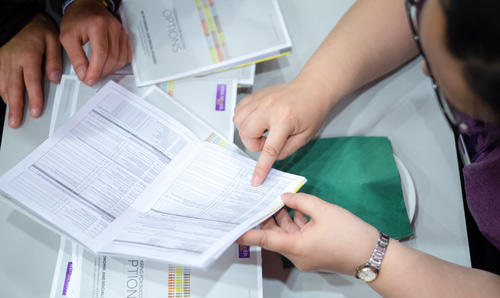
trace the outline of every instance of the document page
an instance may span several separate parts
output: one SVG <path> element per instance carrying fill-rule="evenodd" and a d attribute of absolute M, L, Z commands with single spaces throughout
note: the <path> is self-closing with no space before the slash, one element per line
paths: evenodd
<path fill-rule="evenodd" d="M 176 101 L 177 101 L 200 119 L 209 124 L 219 132 L 228 140 L 233 144 L 234 138 L 234 125 L 232 119 L 234 115 L 234 109 L 236 105 L 237 93 L 237 85 L 236 80 L 232 79 L 196 78 L 187 78 L 189 79 L 176 80 L 159 84 L 157 85 Z"/>
<path fill-rule="evenodd" d="M 138 87 L 211 72 L 258 61 L 290 52 L 291 42 L 276 0 L 245 0 L 236 2 L 228 0 L 125 0 L 122 5 L 123 9 L 122 18 L 130 37 L 133 54 L 133 68 Z"/>
<path fill-rule="evenodd" d="M 259 247 L 244 247 L 234 244 L 211 266 L 205 269 L 199 269 L 172 263 L 158 262 L 132 257 L 125 258 L 95 255 L 87 250 L 75 249 L 75 243 L 67 240 L 62 239 L 59 255 L 59 261 L 56 266 L 52 288 L 51 298 L 137 298 L 141 297 L 154 298 L 172 298 L 179 297 L 202 298 L 239 297 L 262 298 L 262 275 L 261 252 Z"/>
<path fill-rule="evenodd" d="M 242 150 L 229 140 L 221 133 L 216 130 L 198 117 L 178 101 L 171 97 L 157 86 L 151 86 L 144 94 L 144 100 L 152 104 L 161 110 L 169 114 L 173 118 L 181 123 L 197 136 L 200 141 L 209 142 L 216 144 L 242 154 L 245 155 L 243 150 Z"/>
<path fill-rule="evenodd" d="M 134 78 L 132 73 L 126 73 L 126 68 L 125 68 L 115 73 L 109 75 L 92 86 L 88 86 L 82 83 L 81 82 L 76 75 L 62 75 L 61 80 L 57 87 L 55 95 L 53 99 L 54 103 L 51 120 L 50 129 L 50 133 L 52 133 L 62 125 L 92 98 L 108 81 L 112 80 L 133 93 L 140 96 L 149 88 L 145 87 L 142 88 L 136 87 Z"/>
<path fill-rule="evenodd" d="M 176 120 L 111 80 L 74 116 L 30 155 L 0 178 L 0 189 L 6 196 L 97 253 L 137 256 L 199 267 L 205 267 L 210 264 L 245 231 L 255 226 L 282 206 L 280 195 L 284 192 L 294 192 L 305 182 L 306 178 L 273 170 L 261 187 L 251 187 L 250 183 L 255 161 L 213 143 L 201 142 L 197 136 Z"/>
<path fill-rule="evenodd" d="M 63 124 L 105 85 L 108 81 L 112 80 L 133 93 L 141 97 L 175 118 L 185 126 L 196 132 L 190 124 L 193 122 L 193 117 L 202 119 L 204 123 L 208 123 L 216 129 L 219 135 L 224 136 L 224 140 L 233 143 L 234 137 L 234 126 L 232 119 L 237 96 L 237 87 L 234 79 L 220 79 L 194 78 L 167 82 L 160 84 L 161 89 L 168 94 L 154 101 L 148 99 L 152 97 L 150 87 L 136 87 L 133 75 L 121 74 L 111 74 L 91 87 L 80 82 L 76 75 L 63 75 L 55 95 L 50 129 L 51 133 Z M 175 108 L 172 112 L 172 101 L 179 102 L 184 110 L 189 110 L 190 114 L 185 121 L 180 120 L 175 116 L 187 113 Z M 206 140 L 204 135 L 200 140 Z M 156 98 L 157 92 L 153 92 Z"/>
<path fill-rule="evenodd" d="M 247 88 L 252 87 L 254 83 L 256 67 L 255 63 L 252 64 L 238 67 L 231 68 L 231 69 L 214 72 L 204 75 L 198 76 L 201 78 L 215 78 L 230 79 L 235 78 L 237 79 L 238 87 Z"/>
<path fill-rule="evenodd" d="M 151 185 L 158 179 L 165 179 L 170 164 L 177 156 L 188 153 L 190 149 L 200 143 L 197 137 L 174 120 L 166 117 L 162 112 L 125 90 L 114 82 L 110 82 L 82 109 L 65 125 L 58 130 L 46 141 L 24 160 L 0 178 L 0 189 L 15 201 L 61 229 L 95 251 L 105 241 L 109 241 L 133 214 L 153 200 Z"/>
<path fill-rule="evenodd" d="M 171 262 L 176 262 L 193 266 L 203 267 L 209 264 L 244 232 L 258 224 L 282 206 L 280 195 L 284 192 L 295 192 L 306 180 L 302 177 L 272 170 L 263 184 L 258 187 L 252 187 L 250 183 L 255 161 L 230 152 L 210 143 L 205 143 L 201 149 L 163 193 L 156 196 L 160 198 L 148 212 L 141 213 L 120 233 L 110 246 L 104 247 L 102 253 L 122 253 Z"/>

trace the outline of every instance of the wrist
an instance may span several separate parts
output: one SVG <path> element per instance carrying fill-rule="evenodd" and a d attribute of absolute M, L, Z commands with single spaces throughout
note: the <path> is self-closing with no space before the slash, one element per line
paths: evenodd
<path fill-rule="evenodd" d="M 310 98 L 314 98 L 315 105 L 323 111 L 325 112 L 325 115 L 346 95 L 342 93 L 341 88 L 337 88 L 335 84 L 331 81 L 317 76 L 305 69 L 303 69 L 293 80 L 294 83 L 302 88 L 306 88 Z"/>
<path fill-rule="evenodd" d="M 379 236 L 378 230 L 374 227 L 362 221 L 362 225 L 353 225 L 345 235 L 346 238 L 342 237 L 342 249 L 336 253 L 337 258 L 332 258 L 326 270 L 350 276 L 355 276 L 357 267 L 358 267 L 362 264 L 366 264 L 373 252 L 374 248 Z"/>
<path fill-rule="evenodd" d="M 390 237 L 382 232 L 379 232 L 379 236 L 374 249 L 370 257 L 367 262 L 357 267 L 355 277 L 364 281 L 368 282 L 372 282 L 376 280 L 379 274 L 389 243 Z"/>

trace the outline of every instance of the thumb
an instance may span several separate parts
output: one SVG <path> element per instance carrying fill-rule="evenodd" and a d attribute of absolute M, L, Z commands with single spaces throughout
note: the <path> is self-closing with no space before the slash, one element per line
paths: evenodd
<path fill-rule="evenodd" d="M 281 196 L 283 203 L 288 207 L 300 211 L 300 212 L 313 218 L 316 213 L 320 210 L 324 210 L 326 204 L 330 204 L 323 200 L 314 196 L 308 194 L 302 193 L 285 193 Z"/>
<path fill-rule="evenodd" d="M 240 237 L 236 242 L 239 244 L 254 246 L 258 246 L 264 249 L 273 251 L 281 253 L 287 253 L 298 242 L 294 240 L 295 236 L 291 234 L 286 233 L 273 230 L 250 230 Z"/>
<path fill-rule="evenodd" d="M 66 34 L 61 37 L 61 42 L 65 49 L 77 75 L 79 80 L 82 81 L 85 79 L 89 62 L 88 61 L 86 54 L 79 39 L 76 35 L 70 35 Z"/>

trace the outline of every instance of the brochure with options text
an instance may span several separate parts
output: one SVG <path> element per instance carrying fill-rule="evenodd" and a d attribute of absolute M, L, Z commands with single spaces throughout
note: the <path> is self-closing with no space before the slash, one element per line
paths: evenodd
<path fill-rule="evenodd" d="M 204 74 L 219 70 L 263 61 L 289 53 L 292 46 L 277 0 L 124 0 L 122 6 L 122 20 L 129 34 L 133 55 L 133 69 L 137 85 L 142 86 Z"/>

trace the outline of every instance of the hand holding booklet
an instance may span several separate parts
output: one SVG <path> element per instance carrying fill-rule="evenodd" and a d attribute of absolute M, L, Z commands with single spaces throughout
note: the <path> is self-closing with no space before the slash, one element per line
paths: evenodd
<path fill-rule="evenodd" d="M 304 177 L 272 170 L 263 185 L 253 188 L 250 183 L 255 161 L 212 143 L 203 142 L 187 128 L 162 111 L 113 82 L 106 85 L 74 116 L 26 158 L 0 178 L 0 189 L 5 196 L 96 253 L 140 257 L 196 267 L 206 267 L 218 257 L 241 235 L 282 207 L 280 196 L 283 192 L 295 192 L 305 181 Z"/>

